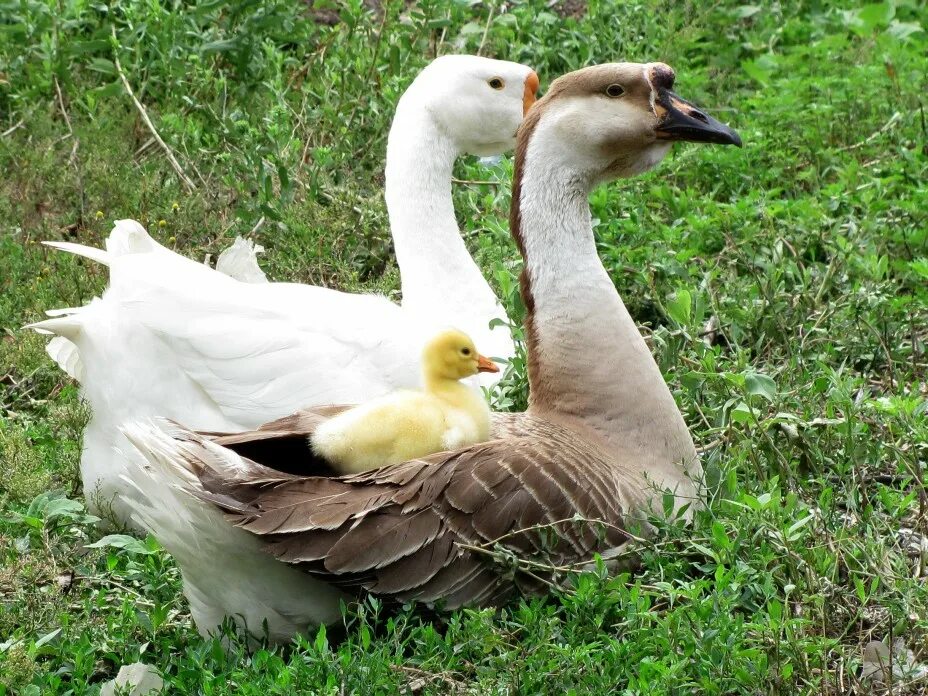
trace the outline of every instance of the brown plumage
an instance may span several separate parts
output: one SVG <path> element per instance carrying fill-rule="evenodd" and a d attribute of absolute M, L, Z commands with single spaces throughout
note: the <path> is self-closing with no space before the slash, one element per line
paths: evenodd
<path fill-rule="evenodd" d="M 312 456 L 306 442 L 314 427 L 337 408 L 302 412 L 268 424 L 255 432 L 230 435 L 204 435 L 175 430 L 175 437 L 183 437 L 186 460 L 202 484 L 201 498 L 221 508 L 233 523 L 266 540 L 269 553 L 347 590 L 360 588 L 401 601 L 441 602 L 445 608 L 496 602 L 518 590 L 540 590 L 550 574 L 539 566 L 562 567 L 589 560 L 628 541 L 624 512 L 616 501 L 635 499 L 636 483 L 618 477 L 597 445 L 572 431 L 527 414 L 495 414 L 493 441 L 357 475 L 337 478 L 297 476 L 286 472 L 305 467 L 306 458 Z M 464 547 L 500 548 L 539 565 L 531 574 L 493 565 L 490 556 Z M 211 468 L 210 448 L 217 445 L 249 456 L 231 477 L 226 468 Z M 304 443 L 296 461 L 280 461 L 280 440 Z M 274 461 L 273 469 L 257 462 Z"/>

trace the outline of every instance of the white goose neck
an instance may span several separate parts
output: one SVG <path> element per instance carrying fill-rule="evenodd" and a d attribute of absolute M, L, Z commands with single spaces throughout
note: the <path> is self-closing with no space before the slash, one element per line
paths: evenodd
<path fill-rule="evenodd" d="M 453 298 L 461 294 L 462 289 L 483 286 L 489 289 L 460 236 L 454 212 L 451 191 L 451 179 L 454 160 L 460 154 L 451 136 L 441 130 L 427 109 L 413 99 L 404 97 L 399 104 L 388 141 L 385 192 L 397 260 L 401 273 L 403 306 L 415 310 L 420 306 L 431 307 L 436 297 Z"/>
<path fill-rule="evenodd" d="M 451 181 L 453 164 L 460 152 L 452 137 L 440 128 L 426 106 L 407 94 L 399 103 L 388 141 L 385 192 L 396 256 L 401 275 L 402 304 L 426 336 L 446 326 L 455 326 L 467 332 L 481 351 L 490 356 L 510 357 L 515 351 L 508 327 L 501 325 L 490 328 L 491 319 L 507 320 L 506 313 L 469 253 L 459 231 L 452 202 Z M 489 386 L 496 379 L 476 380 Z"/>
<path fill-rule="evenodd" d="M 558 140 L 543 137 L 541 122 L 526 149 L 524 163 L 517 163 L 517 177 L 521 177 L 518 214 L 513 214 L 513 222 L 519 225 L 524 259 L 523 297 L 529 312 L 527 338 L 530 358 L 529 373 L 532 411 L 593 428 L 607 440 L 611 450 L 627 459 L 658 461 L 655 478 L 670 484 L 682 473 L 680 465 L 698 467 L 690 434 L 654 359 L 598 257 L 591 225 L 588 198 L 591 176 L 556 165 L 564 159 Z"/>

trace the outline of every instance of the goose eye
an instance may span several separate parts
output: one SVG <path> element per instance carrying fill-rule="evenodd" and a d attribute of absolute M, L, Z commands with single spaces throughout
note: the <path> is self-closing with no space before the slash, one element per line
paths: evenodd
<path fill-rule="evenodd" d="M 470 356 L 471 352 L 470 348 L 465 347 L 461 349 L 461 351 L 462 355 L 466 356 Z"/>
<path fill-rule="evenodd" d="M 488 85 L 495 90 L 502 90 L 504 86 L 504 82 L 501 78 L 495 77 L 487 81 Z"/>
<path fill-rule="evenodd" d="M 606 95 L 612 98 L 620 97 L 625 94 L 625 89 L 621 85 L 617 84 L 610 84 L 605 91 Z"/>

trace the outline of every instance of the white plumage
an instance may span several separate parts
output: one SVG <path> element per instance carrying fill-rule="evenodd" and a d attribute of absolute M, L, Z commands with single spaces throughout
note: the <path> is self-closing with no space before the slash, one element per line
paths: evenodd
<path fill-rule="evenodd" d="M 340 618 L 339 600 L 345 597 L 339 590 L 298 570 L 281 563 L 262 549 L 260 541 L 248 533 L 228 524 L 221 512 L 191 494 L 201 488 L 195 477 L 181 466 L 183 445 L 169 436 L 176 429 L 160 420 L 159 427 L 153 424 L 136 424 L 125 426 L 125 444 L 137 461 L 146 463 L 128 467 L 121 481 L 126 489 L 135 492 L 126 498 L 131 510 L 144 528 L 154 531 L 163 545 L 171 552 L 182 571 L 184 587 L 194 621 L 202 634 L 206 635 L 220 625 L 228 613 L 250 636 L 263 637 L 265 620 L 270 641 L 285 644 L 309 627 L 336 621 Z M 215 453 L 227 471 L 234 471 L 236 456 L 232 451 L 214 446 Z M 147 457 L 142 461 L 135 448 L 145 452 Z"/>
<path fill-rule="evenodd" d="M 365 401 L 397 388 L 418 386 L 420 346 L 438 329 L 453 324 L 470 333 L 490 356 L 508 358 L 515 351 L 507 326 L 489 327 L 492 320 L 506 316 L 460 238 L 450 195 L 452 161 L 463 152 L 485 154 L 510 148 L 522 117 L 527 83 L 537 88 L 537 78 L 529 68 L 518 64 L 475 57 L 446 56 L 433 62 L 414 82 L 400 101 L 388 144 L 387 199 L 404 291 L 403 308 L 380 296 L 343 293 L 324 288 L 286 283 L 243 283 L 172 252 L 154 241 L 136 221 L 117 221 L 103 251 L 60 241 L 50 245 L 107 264 L 111 283 L 102 298 L 31 326 L 69 341 L 53 340 L 48 353 L 72 376 L 79 377 L 93 416 L 85 432 L 81 472 L 90 507 L 130 525 L 129 511 L 118 496 L 137 497 L 137 490 L 123 483 L 128 447 L 118 428 L 124 423 L 161 416 L 204 430 L 246 430 L 306 406 Z M 498 76 L 508 85 L 500 91 L 487 84 Z"/>

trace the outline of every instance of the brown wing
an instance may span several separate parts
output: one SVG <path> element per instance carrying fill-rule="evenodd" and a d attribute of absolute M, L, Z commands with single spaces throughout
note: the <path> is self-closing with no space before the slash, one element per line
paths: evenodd
<path fill-rule="evenodd" d="M 495 430 L 509 437 L 349 477 L 303 477 L 287 474 L 274 478 L 274 471 L 295 472 L 294 464 L 274 462 L 272 468 L 250 462 L 247 474 L 240 465 L 232 481 L 214 471 L 200 476 L 205 498 L 222 508 L 236 524 L 268 541 L 268 550 L 284 562 L 300 566 L 334 584 L 359 588 L 403 601 L 442 602 L 446 608 L 492 603 L 519 589 L 538 590 L 550 570 L 591 560 L 593 554 L 618 547 L 628 540 L 618 484 L 602 453 L 566 429 L 527 416 L 500 419 Z M 244 442 L 276 452 L 274 440 L 255 433 L 228 444 L 237 450 Z M 287 438 L 279 424 L 272 429 Z M 504 562 L 518 557 L 522 565 Z M 266 464 L 272 463 L 265 455 L 257 457 Z"/>
<path fill-rule="evenodd" d="M 307 476 L 335 476 L 339 473 L 322 459 L 314 454 L 309 444 L 308 438 L 322 422 L 352 407 L 351 405 L 332 405 L 306 409 L 267 423 L 255 430 L 237 433 L 199 432 L 203 436 L 208 437 L 212 442 L 234 451 L 238 454 L 260 464 L 270 464 L 279 471 Z"/>

